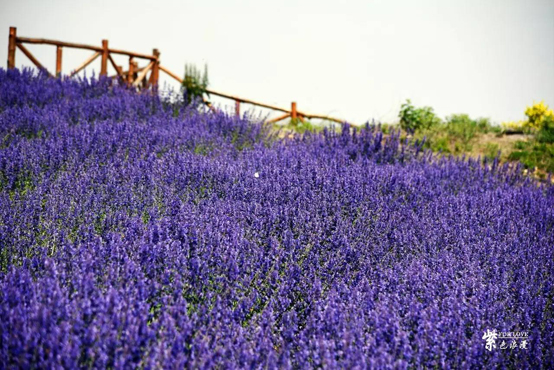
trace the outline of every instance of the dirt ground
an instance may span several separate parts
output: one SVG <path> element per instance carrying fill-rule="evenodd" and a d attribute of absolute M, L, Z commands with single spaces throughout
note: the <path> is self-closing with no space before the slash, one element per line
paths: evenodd
<path fill-rule="evenodd" d="M 486 133 L 488 134 L 478 135 L 474 140 L 473 145 L 473 149 L 470 154 L 476 157 L 480 155 L 482 156 L 489 153 L 487 151 L 490 147 L 490 145 L 496 144 L 501 152 L 504 159 L 508 154 L 514 150 L 514 144 L 518 141 L 526 141 L 530 140 L 533 136 L 523 134 L 503 135 L 499 136 L 494 133 Z"/>

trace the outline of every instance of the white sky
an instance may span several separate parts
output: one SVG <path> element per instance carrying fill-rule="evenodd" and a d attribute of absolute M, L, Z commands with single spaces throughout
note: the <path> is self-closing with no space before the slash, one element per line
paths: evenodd
<path fill-rule="evenodd" d="M 0 57 L 6 69 L 8 26 L 17 26 L 19 36 L 49 38 L 64 41 L 101 45 L 101 39 L 109 39 L 110 47 L 151 54 L 152 47 L 161 50 L 161 64 L 180 75 L 184 74 L 184 63 L 208 64 L 211 89 L 289 108 L 292 100 L 298 101 L 298 110 L 336 116 L 358 124 L 373 119 L 386 122 L 396 122 L 400 104 L 409 97 L 416 106 L 431 105 L 441 117 L 454 113 L 467 113 L 474 117 L 489 117 L 495 122 L 523 119 L 525 107 L 540 99 L 554 107 L 554 0 L 423 0 L 419 1 L 401 0 L 300 1 L 228 0 L 181 1 L 23 0 L 0 0 Z M 52 72 L 55 64 L 55 46 L 27 45 L 28 49 Z M 93 52 L 64 48 L 63 73 L 69 73 Z M 31 62 L 18 49 L 15 64 L 30 66 Z M 118 57 L 118 63 L 126 65 L 128 58 Z M 99 57 L 92 66 L 99 72 Z M 171 80 L 162 73 L 162 82 Z M 230 107 L 232 102 L 218 100 Z"/>

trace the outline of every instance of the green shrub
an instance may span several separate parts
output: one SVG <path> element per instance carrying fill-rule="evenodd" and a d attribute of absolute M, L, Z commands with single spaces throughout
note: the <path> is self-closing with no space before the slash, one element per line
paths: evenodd
<path fill-rule="evenodd" d="M 475 138 L 477 134 L 483 134 L 492 131 L 492 126 L 490 123 L 489 119 L 485 118 L 472 119 L 466 114 L 456 114 L 446 117 L 445 130 L 450 138 L 457 142 L 457 151 L 471 151 L 472 149 L 471 140 Z"/>
<path fill-rule="evenodd" d="M 428 142 L 430 143 L 429 146 L 430 149 L 435 152 L 441 152 L 446 154 L 451 153 L 449 145 L 449 141 L 447 137 L 440 137 Z"/>
<path fill-rule="evenodd" d="M 526 158 L 529 154 L 527 151 L 523 150 L 518 150 L 511 153 L 510 154 L 508 158 L 509 160 L 513 160 L 518 161 L 522 159 L 522 158 Z"/>
<path fill-rule="evenodd" d="M 431 107 L 425 107 L 417 108 L 412 105 L 410 100 L 408 99 L 401 107 L 399 114 L 401 128 L 409 133 L 413 133 L 420 130 L 432 127 L 432 126 L 441 122 L 440 118 L 437 117 Z"/>
<path fill-rule="evenodd" d="M 522 150 L 526 148 L 528 144 L 524 141 L 518 140 L 514 143 L 514 148 L 518 150 Z"/>
<path fill-rule="evenodd" d="M 202 100 L 203 94 L 207 94 L 206 90 L 209 84 L 208 80 L 208 76 L 207 65 L 204 66 L 204 71 L 202 74 L 196 66 L 189 64 L 185 64 L 185 73 L 182 85 L 182 88 L 184 92 L 184 102 L 186 106 L 194 102 L 199 98 Z"/>
<path fill-rule="evenodd" d="M 446 130 L 449 136 L 451 136 L 457 139 L 461 140 L 464 145 L 468 143 L 472 139 L 473 139 L 478 131 L 477 122 L 473 120 L 466 114 L 458 114 L 447 117 L 446 122 Z"/>
<path fill-rule="evenodd" d="M 509 154 L 508 160 L 519 161 L 527 168 L 531 170 L 537 168 L 554 174 L 554 145 L 547 143 L 540 143 L 535 141 L 527 142 L 520 141 L 515 144 L 516 150 Z"/>
<path fill-rule="evenodd" d="M 554 119 L 552 116 L 548 116 L 542 119 L 540 128 L 536 135 L 536 140 L 541 143 L 554 143 Z"/>
<path fill-rule="evenodd" d="M 389 134 L 394 127 L 393 125 L 384 123 L 386 124 L 381 124 L 381 130 L 383 133 L 384 134 Z"/>

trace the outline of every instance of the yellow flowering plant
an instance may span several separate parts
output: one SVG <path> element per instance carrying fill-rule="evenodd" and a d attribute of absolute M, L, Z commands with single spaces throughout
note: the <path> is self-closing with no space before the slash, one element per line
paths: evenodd
<path fill-rule="evenodd" d="M 518 132 L 521 131 L 525 131 L 527 121 L 523 120 L 519 120 L 521 121 L 514 121 L 504 122 L 501 124 L 503 129 L 506 131 L 514 131 Z"/>
<path fill-rule="evenodd" d="M 537 133 L 554 121 L 554 112 L 542 101 L 527 107 L 524 114 L 527 116 L 527 120 L 511 121 L 502 123 L 502 126 L 505 131 L 518 131 L 530 133 L 530 132 Z"/>
<path fill-rule="evenodd" d="M 548 104 L 547 106 L 543 101 L 532 105 L 525 110 L 525 114 L 528 118 L 528 120 L 524 122 L 524 126 L 534 131 L 540 130 L 547 121 L 554 119 L 554 113 L 552 109 L 549 109 Z"/>

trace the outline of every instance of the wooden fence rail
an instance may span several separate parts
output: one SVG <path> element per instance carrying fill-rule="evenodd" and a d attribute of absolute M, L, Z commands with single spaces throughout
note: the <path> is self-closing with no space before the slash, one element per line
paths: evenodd
<path fill-rule="evenodd" d="M 45 71 L 52 77 L 62 77 L 62 66 L 63 48 L 70 48 L 90 50 L 95 52 L 69 74 L 70 79 L 88 66 L 99 57 L 101 58 L 100 76 L 108 76 L 108 61 L 117 74 L 109 77 L 114 79 L 118 78 L 129 85 L 142 89 L 150 89 L 157 91 L 159 79 L 159 71 L 163 71 L 182 85 L 183 80 L 179 76 L 160 64 L 160 53 L 157 49 L 153 49 L 152 55 L 138 53 L 117 49 L 109 48 L 108 40 L 102 40 L 102 47 L 90 45 L 74 43 L 38 38 L 18 37 L 16 27 L 10 27 L 7 65 L 9 70 L 15 68 L 15 62 L 16 48 L 20 49 L 35 66 Z M 290 117 L 294 121 L 299 120 L 304 123 L 304 119 L 321 119 L 341 123 L 346 121 L 337 118 L 298 111 L 296 102 L 292 102 L 290 109 L 275 106 L 207 89 L 207 93 L 227 99 L 233 100 L 235 104 L 235 114 L 240 115 L 241 103 L 248 104 L 286 113 L 266 122 L 271 123 L 277 122 Z M 23 44 L 42 44 L 56 46 L 56 66 L 55 75 L 51 74 L 34 56 Z M 130 57 L 127 70 L 116 63 L 112 56 L 113 54 L 124 55 Z M 148 64 L 140 68 L 136 59 L 145 60 Z M 214 109 L 210 102 L 203 100 L 210 108 Z"/>
<path fill-rule="evenodd" d="M 158 71 L 160 54 L 158 50 L 154 49 L 152 55 L 138 53 L 117 49 L 109 48 L 108 40 L 102 40 L 102 47 L 90 45 L 38 38 L 18 37 L 16 27 L 10 27 L 7 64 L 9 69 L 15 68 L 15 60 L 16 48 L 20 49 L 34 65 L 40 69 L 45 70 L 50 76 L 54 77 L 23 44 L 40 44 L 56 46 L 56 66 L 55 77 L 62 77 L 63 53 L 63 49 L 68 48 L 90 50 L 95 52 L 68 75 L 72 77 L 88 66 L 100 56 L 101 60 L 100 76 L 107 76 L 108 72 L 108 64 L 109 62 L 117 73 L 112 78 L 122 78 L 127 84 L 143 88 L 157 89 L 159 75 Z M 129 56 L 129 67 L 126 72 L 121 65 L 117 65 L 113 57 L 114 54 Z M 145 60 L 149 63 L 146 67 L 140 68 L 134 59 Z M 146 78 L 147 72 L 151 72 L 149 78 Z"/>

